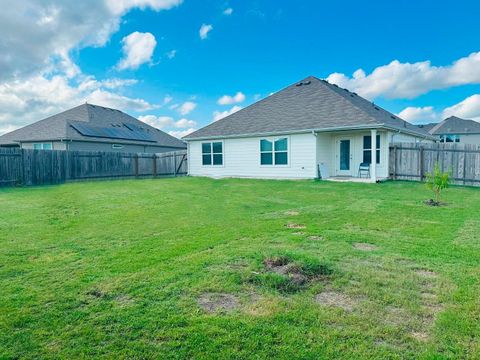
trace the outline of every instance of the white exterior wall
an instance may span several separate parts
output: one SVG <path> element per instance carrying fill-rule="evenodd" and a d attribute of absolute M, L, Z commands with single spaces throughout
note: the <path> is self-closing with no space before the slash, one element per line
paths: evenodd
<path fill-rule="evenodd" d="M 471 144 L 475 145 L 480 146 L 480 134 L 460 134 L 460 143 L 463 144 Z"/>
<path fill-rule="evenodd" d="M 271 137 L 259 137 L 216 140 L 192 141 L 188 141 L 188 157 L 189 175 L 194 176 L 223 177 L 279 178 L 290 179 L 313 178 L 317 177 L 316 163 L 316 138 L 312 133 L 306 134 L 294 134 L 286 136 L 275 136 L 275 138 L 282 137 L 288 137 L 288 165 L 277 166 L 267 165 L 260 165 L 260 140 L 264 138 L 271 139 Z M 223 166 L 202 166 L 202 142 L 223 141 Z"/>

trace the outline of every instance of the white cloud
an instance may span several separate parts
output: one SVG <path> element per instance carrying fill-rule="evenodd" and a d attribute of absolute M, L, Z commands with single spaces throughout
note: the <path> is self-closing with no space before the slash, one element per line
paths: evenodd
<path fill-rule="evenodd" d="M 114 14 L 120 15 L 132 8 L 137 7 L 141 9 L 150 8 L 156 11 L 167 10 L 179 5 L 184 1 L 182 0 L 106 0 L 107 4 Z"/>
<path fill-rule="evenodd" d="M 146 116 L 139 116 L 139 120 L 144 122 L 156 128 L 161 129 L 163 128 L 172 126 L 175 122 L 173 118 L 168 116 L 167 116 L 166 116 L 144 115 Z"/>
<path fill-rule="evenodd" d="M 0 43 L 0 53 L 9 56 L 0 56 L 0 80 L 15 79 L 41 74 L 50 71 L 56 74 L 59 70 L 71 77 L 80 72 L 70 58 L 70 51 L 90 46 L 103 46 L 109 39 L 112 33 L 118 30 L 123 15 L 133 8 L 149 8 L 157 11 L 169 9 L 180 4 L 183 0 L 92 0 L 72 1 L 50 0 L 52 1 L 23 0 L 8 2 L 8 5 L 2 7 L 0 14 L 0 29 L 2 36 Z M 69 68 L 71 73 L 67 74 L 65 67 Z"/>
<path fill-rule="evenodd" d="M 214 111 L 213 114 L 213 121 L 217 121 L 238 111 L 242 109 L 243 108 L 235 104 L 230 110 L 220 111 Z"/>
<path fill-rule="evenodd" d="M 188 101 L 184 103 L 178 108 L 179 113 L 184 116 L 190 113 L 195 109 L 197 105 L 195 102 Z"/>
<path fill-rule="evenodd" d="M 397 115 L 401 118 L 412 123 L 418 123 L 435 122 L 440 120 L 439 114 L 435 112 L 434 108 L 431 106 L 427 106 L 423 107 L 408 107 L 404 109 L 399 113 Z"/>
<path fill-rule="evenodd" d="M 174 126 L 177 128 L 189 128 L 194 127 L 198 124 L 194 121 L 183 118 L 174 123 Z"/>
<path fill-rule="evenodd" d="M 128 69 L 136 69 L 143 64 L 152 62 L 152 57 L 157 43 L 154 35 L 148 32 L 147 33 L 133 32 L 122 39 L 122 47 L 123 57 L 117 65 L 117 69 L 121 70 Z"/>
<path fill-rule="evenodd" d="M 163 102 L 164 104 L 165 105 L 169 103 L 173 100 L 173 97 L 169 95 L 166 95 L 164 98 Z"/>
<path fill-rule="evenodd" d="M 442 118 L 446 118 L 450 116 L 457 116 L 461 118 L 471 119 L 473 120 L 480 121 L 480 94 L 475 94 L 468 97 L 462 101 L 450 107 L 445 108 L 442 114 Z"/>
<path fill-rule="evenodd" d="M 174 49 L 166 53 L 166 55 L 169 59 L 173 59 L 176 56 L 177 50 Z"/>
<path fill-rule="evenodd" d="M 227 15 L 231 15 L 233 12 L 233 10 L 230 6 L 229 8 L 226 8 L 223 12 L 223 14 L 229 16 Z"/>
<path fill-rule="evenodd" d="M 238 92 L 233 96 L 225 95 L 218 99 L 217 103 L 220 105 L 229 105 L 242 102 L 245 100 L 245 96 L 242 92 Z"/>
<path fill-rule="evenodd" d="M 193 128 L 188 128 L 190 129 L 182 130 L 169 131 L 168 134 L 175 137 L 180 138 L 181 138 L 197 130 Z"/>
<path fill-rule="evenodd" d="M 208 34 L 213 28 L 213 26 L 209 24 L 202 24 L 199 31 L 199 35 L 202 40 L 203 40 L 207 39 L 208 35 Z"/>
<path fill-rule="evenodd" d="M 138 112 L 150 110 L 155 108 L 159 106 L 153 105 L 142 99 L 138 98 L 131 98 L 100 89 L 97 89 L 85 98 L 90 103 L 97 104 L 102 106 L 109 107 L 121 110 L 126 110 L 130 109 Z"/>
<path fill-rule="evenodd" d="M 457 60 L 450 65 L 446 66 L 433 66 L 430 61 L 426 61 L 413 63 L 402 63 L 397 60 L 392 61 L 390 64 L 381 66 L 374 69 L 368 76 L 361 68 L 354 72 L 352 78 L 340 73 L 334 73 L 328 76 L 327 80 L 340 86 L 356 92 L 369 99 L 373 99 L 379 96 L 387 98 L 414 98 L 435 89 L 442 89 L 460 85 L 480 83 L 480 52 L 476 52 Z"/>

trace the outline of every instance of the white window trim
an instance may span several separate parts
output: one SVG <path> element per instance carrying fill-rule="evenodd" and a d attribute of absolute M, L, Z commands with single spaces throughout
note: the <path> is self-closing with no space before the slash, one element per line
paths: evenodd
<path fill-rule="evenodd" d="M 124 147 L 124 145 L 120 144 L 112 144 L 112 149 L 123 149 Z"/>
<path fill-rule="evenodd" d="M 440 135 L 440 143 L 460 143 L 461 136 L 458 134 L 444 134 Z M 446 137 L 450 137 L 454 140 L 452 142 L 448 142 L 446 141 Z"/>
<path fill-rule="evenodd" d="M 291 148 L 290 140 L 290 136 L 278 136 L 274 137 L 265 137 L 259 138 L 258 143 L 258 162 L 260 167 L 281 167 L 285 168 L 291 166 L 290 161 L 290 146 Z M 275 141 L 280 139 L 284 139 L 285 137 L 287 140 L 287 164 L 275 164 Z M 267 140 L 271 142 L 272 142 L 272 164 L 262 164 L 261 161 L 261 154 L 264 153 L 271 153 L 268 151 L 261 151 L 261 141 L 263 140 Z M 277 151 L 280 152 L 286 152 L 284 151 Z"/>
<path fill-rule="evenodd" d="M 384 156 L 382 156 L 382 138 L 381 134 L 376 134 L 376 136 L 379 136 L 379 146 L 380 147 L 376 148 L 376 138 L 375 141 L 375 150 L 371 147 L 374 145 L 372 140 L 371 142 L 371 146 L 369 149 L 363 147 L 364 143 L 364 137 L 366 136 L 370 136 L 371 138 L 371 134 L 367 134 L 369 135 L 363 135 L 362 138 L 362 159 L 361 163 L 363 163 L 364 153 L 366 151 L 379 151 L 380 157 L 377 156 L 376 158 L 378 162 L 374 165 L 378 166 L 382 165 Z M 372 156 L 374 154 L 371 154 L 371 158 Z"/>
<path fill-rule="evenodd" d="M 36 150 L 53 150 L 53 143 L 51 142 L 44 142 L 42 143 L 33 143 L 33 149 Z M 50 147 L 49 149 L 45 149 L 45 145 L 47 144 L 51 146 Z M 39 149 L 35 149 L 35 145 L 40 145 L 40 148 Z"/>
<path fill-rule="evenodd" d="M 225 145 L 223 140 L 214 140 L 210 141 L 202 141 L 200 142 L 201 162 L 202 167 L 214 167 L 216 168 L 225 166 Z M 222 145 L 222 163 L 221 165 L 217 164 L 213 164 L 213 155 L 216 154 L 221 154 L 219 153 L 213 153 L 213 143 L 221 143 Z M 209 165 L 204 165 L 203 162 L 203 144 L 205 144 L 206 143 L 210 143 L 211 148 L 212 152 L 210 153 L 211 157 L 211 164 Z"/>

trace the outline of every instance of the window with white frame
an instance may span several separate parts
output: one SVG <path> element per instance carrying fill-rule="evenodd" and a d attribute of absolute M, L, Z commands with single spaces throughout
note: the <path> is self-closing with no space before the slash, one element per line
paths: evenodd
<path fill-rule="evenodd" d="M 52 143 L 34 143 L 33 145 L 33 149 L 38 150 L 52 150 L 53 148 Z"/>
<path fill-rule="evenodd" d="M 453 142 L 458 143 L 460 142 L 460 135 L 452 134 L 448 134 L 450 135 L 440 135 L 440 142 L 443 143 L 449 143 Z"/>
<path fill-rule="evenodd" d="M 260 139 L 260 165 L 288 165 L 288 138 L 284 137 L 276 138 Z"/>
<path fill-rule="evenodd" d="M 369 135 L 363 137 L 363 163 L 370 164 L 371 164 L 372 158 L 372 137 Z M 381 153 L 380 148 L 380 135 L 376 135 L 375 147 L 376 155 L 376 164 L 380 164 L 380 157 Z"/>
<path fill-rule="evenodd" d="M 202 165 L 212 165 L 219 166 L 223 165 L 223 142 L 207 142 L 202 144 Z"/>

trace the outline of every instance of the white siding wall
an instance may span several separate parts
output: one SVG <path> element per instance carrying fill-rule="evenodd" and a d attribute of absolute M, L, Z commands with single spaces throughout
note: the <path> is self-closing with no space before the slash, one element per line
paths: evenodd
<path fill-rule="evenodd" d="M 188 143 L 189 159 L 189 174 L 193 176 L 226 177 L 278 178 L 314 178 L 317 176 L 316 165 L 316 136 L 310 134 L 303 134 L 289 135 L 289 164 L 286 166 L 260 166 L 260 140 L 263 137 L 246 138 L 226 139 L 222 140 L 224 144 L 224 166 L 202 166 L 202 154 L 201 143 L 209 141 L 191 141 Z"/>
<path fill-rule="evenodd" d="M 461 134 L 460 137 L 460 143 L 465 144 L 471 144 L 480 146 L 480 134 L 467 134 L 465 135 Z"/>

